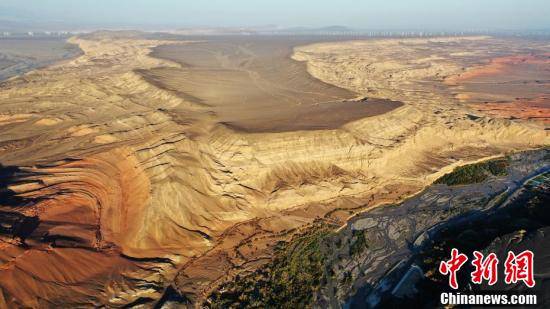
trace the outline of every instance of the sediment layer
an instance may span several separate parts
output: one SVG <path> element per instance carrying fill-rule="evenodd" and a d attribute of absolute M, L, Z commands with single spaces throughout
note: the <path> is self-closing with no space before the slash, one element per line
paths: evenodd
<path fill-rule="evenodd" d="M 193 43 L 118 37 L 72 38 L 85 54 L 73 61 L 33 72 L 7 82 L 0 90 L 0 163 L 10 171 L 8 180 L 2 182 L 2 222 L 11 222 L 11 227 L 1 233 L 0 286 L 4 301 L 11 306 L 49 307 L 60 304 L 121 306 L 132 303 L 154 304 L 169 284 L 189 300 L 199 302 L 218 283 L 239 272 L 257 267 L 269 259 L 274 244 L 321 218 L 341 225 L 354 212 L 386 202 L 394 202 L 418 191 L 453 166 L 510 151 L 548 145 L 548 135 L 542 124 L 479 116 L 472 117 L 470 108 L 457 104 L 453 94 L 433 79 L 459 72 L 462 67 L 448 59 L 439 61 L 433 57 L 401 63 L 366 57 L 370 51 L 412 44 L 463 44 L 487 38 L 467 38 L 330 43 L 296 48 L 293 58 L 304 62 L 314 78 L 364 96 L 404 102 L 403 106 L 375 116 L 357 119 L 321 130 L 285 130 L 281 132 L 249 132 L 224 125 L 217 110 L 179 93 L 186 87 L 162 87 L 143 76 L 159 70 L 184 70 L 180 63 L 149 56 L 153 47 L 161 45 Z M 14 227 L 22 220 L 33 220 L 35 227 L 23 233 Z M 415 88 L 424 81 L 427 88 Z"/>

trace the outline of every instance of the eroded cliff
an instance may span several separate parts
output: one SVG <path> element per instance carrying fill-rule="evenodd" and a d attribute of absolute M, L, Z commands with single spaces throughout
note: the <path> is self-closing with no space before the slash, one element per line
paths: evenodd
<path fill-rule="evenodd" d="M 349 122 L 334 129 L 251 133 L 226 126 L 208 104 L 200 104 L 175 90 L 153 83 L 143 76 L 149 70 L 168 67 L 182 70 L 180 63 L 150 57 L 151 48 L 164 44 L 194 44 L 194 42 L 147 40 L 132 37 L 93 37 L 72 39 L 85 53 L 75 60 L 30 73 L 2 84 L 0 91 L 0 161 L 3 165 L 0 207 L 1 215 L 0 288 L 7 306 L 48 307 L 58 305 L 97 305 L 120 306 L 133 303 L 154 304 L 169 284 L 191 302 L 201 299 L 220 282 L 240 272 L 256 268 L 269 260 L 275 242 L 286 239 L 320 219 L 342 224 L 355 212 L 387 202 L 394 202 L 418 191 L 453 166 L 510 151 L 548 144 L 548 135 L 542 124 L 471 115 L 471 110 L 457 103 L 452 93 L 432 79 L 460 72 L 460 66 L 448 59 L 414 71 L 401 64 L 394 64 L 392 73 L 364 68 L 366 60 L 356 55 L 377 41 L 317 45 L 295 49 L 294 59 L 307 62 L 308 71 L 316 78 L 363 95 L 401 101 L 406 105 L 386 113 Z M 387 84 L 369 86 L 388 74 L 393 76 Z M 369 61 L 371 67 L 381 66 L 381 59 Z M 341 60 L 340 50 L 346 51 L 347 62 Z M 434 39 L 444 42 L 474 39 Z M 428 88 L 416 88 L 425 81 Z M 405 41 L 394 44 L 417 43 Z"/>

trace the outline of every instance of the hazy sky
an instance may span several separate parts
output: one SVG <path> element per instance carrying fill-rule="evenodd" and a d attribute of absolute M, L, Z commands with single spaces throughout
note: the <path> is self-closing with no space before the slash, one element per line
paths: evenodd
<path fill-rule="evenodd" d="M 399 28 L 463 29 L 478 28 L 517 29 L 550 28 L 550 0 L 336 0 L 332 1 L 322 0 L 197 0 L 193 1 L 181 0 L 0 0 L 0 18 L 56 21 L 102 25 L 120 25 L 225 26 L 257 26 L 270 24 L 284 26 L 315 26 L 342 25 L 357 28 Z"/>

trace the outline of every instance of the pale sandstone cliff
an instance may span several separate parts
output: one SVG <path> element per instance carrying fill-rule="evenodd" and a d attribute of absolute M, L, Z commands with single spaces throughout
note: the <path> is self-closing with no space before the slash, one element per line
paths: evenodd
<path fill-rule="evenodd" d="M 452 165 L 510 151 L 549 144 L 548 133 L 541 124 L 468 116 L 469 110 L 456 104 L 451 94 L 430 84 L 422 89 L 420 80 L 458 73 L 460 65 L 448 60 L 439 62 L 433 57 L 415 61 L 431 66 L 413 69 L 397 61 L 374 58 L 366 54 L 379 46 L 420 43 L 421 41 L 378 41 L 322 44 L 297 48 L 294 58 L 308 63 L 309 72 L 317 78 L 364 94 L 404 101 L 405 106 L 386 114 L 349 123 L 338 129 L 273 133 L 239 133 L 219 124 L 209 110 L 148 83 L 134 71 L 178 64 L 149 57 L 151 47 L 167 42 L 130 39 L 72 40 L 84 50 L 84 55 L 72 61 L 31 73 L 3 84 L 0 90 L 0 162 L 5 166 L 17 166 L 21 170 L 11 177 L 7 192 L 18 198 L 16 205 L 1 205 L 1 210 L 39 218 L 40 224 L 25 240 L 28 246 L 20 246 L 22 240 L 2 236 L 0 259 L 0 286 L 5 302 L 21 306 L 46 307 L 58 304 L 107 304 L 115 306 L 145 298 L 159 299 L 163 287 L 177 275 L 176 288 L 192 297 L 208 290 L 211 284 L 233 269 L 253 267 L 269 256 L 269 247 L 288 233 L 337 208 L 349 208 L 397 200 L 419 190 Z M 343 220 L 352 213 L 343 212 L 332 219 Z M 254 244 L 254 249 L 246 249 L 246 243 Z"/>

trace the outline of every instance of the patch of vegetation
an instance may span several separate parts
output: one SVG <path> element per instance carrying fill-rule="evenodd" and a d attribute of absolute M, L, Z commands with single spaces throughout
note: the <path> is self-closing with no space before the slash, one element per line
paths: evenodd
<path fill-rule="evenodd" d="M 275 258 L 267 265 L 251 274 L 242 277 L 238 277 L 233 281 L 226 284 L 209 296 L 209 302 L 205 306 L 213 308 L 268 308 L 272 307 L 283 308 L 306 308 L 311 307 L 314 293 L 320 286 L 326 275 L 323 262 L 328 255 L 323 248 L 323 240 L 331 233 L 332 229 L 326 226 L 318 226 L 303 234 L 295 236 L 290 242 L 280 246 L 276 249 Z"/>
<path fill-rule="evenodd" d="M 434 182 L 437 184 L 445 184 L 450 186 L 470 184 L 483 182 L 490 176 L 504 176 L 508 173 L 507 169 L 509 165 L 509 160 L 506 158 L 499 158 L 455 168 L 452 172 L 441 177 Z"/>
<path fill-rule="evenodd" d="M 352 257 L 359 253 L 364 251 L 365 249 L 369 247 L 365 235 L 363 231 L 353 231 L 354 235 L 356 239 L 351 245 L 350 248 L 349 253 Z"/>

